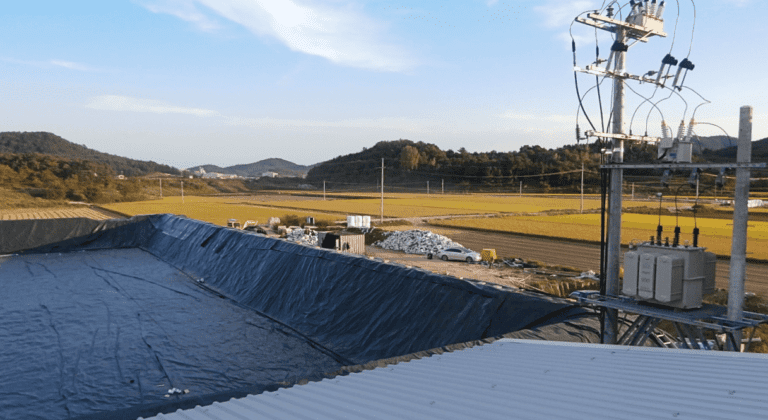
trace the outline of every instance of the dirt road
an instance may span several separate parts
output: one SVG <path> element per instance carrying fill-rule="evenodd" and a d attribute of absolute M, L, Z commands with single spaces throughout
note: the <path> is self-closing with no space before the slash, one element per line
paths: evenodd
<path fill-rule="evenodd" d="M 445 235 L 471 249 L 479 251 L 484 248 L 495 248 L 499 256 L 512 256 L 529 260 L 536 260 L 551 265 L 560 265 L 585 270 L 589 269 L 598 272 L 600 251 L 599 245 L 572 242 L 555 239 L 538 238 L 509 234 L 480 232 L 458 229 L 447 229 L 440 227 L 440 234 Z M 762 296 L 768 296 L 768 264 L 747 263 L 746 272 L 747 278 L 745 287 L 746 291 L 758 294 Z M 729 267 L 728 261 L 719 260 L 717 264 L 716 281 L 716 288 L 728 289 Z"/>

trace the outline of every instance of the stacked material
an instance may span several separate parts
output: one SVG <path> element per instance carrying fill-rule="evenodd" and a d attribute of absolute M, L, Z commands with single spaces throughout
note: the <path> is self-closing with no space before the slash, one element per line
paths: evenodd
<path fill-rule="evenodd" d="M 299 228 L 291 231 L 287 234 L 286 239 L 290 241 L 306 245 L 314 246 L 318 246 L 318 238 L 316 232 L 312 230 L 308 229 L 307 230 Z"/>
<path fill-rule="evenodd" d="M 446 237 L 426 230 L 410 230 L 406 231 L 399 231 L 390 233 L 386 239 L 373 244 L 385 249 L 392 250 L 403 251 L 409 254 L 426 254 L 430 253 L 434 254 L 440 250 L 452 247 L 464 247 L 457 243 Z"/>

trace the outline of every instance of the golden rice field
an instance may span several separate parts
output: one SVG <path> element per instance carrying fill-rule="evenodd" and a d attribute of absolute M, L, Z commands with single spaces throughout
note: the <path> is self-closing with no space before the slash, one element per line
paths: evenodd
<path fill-rule="evenodd" d="M 260 223 L 265 223 L 269 217 L 281 217 L 287 214 L 295 214 L 301 217 L 311 215 L 319 219 L 331 221 L 345 219 L 346 214 L 327 214 L 317 215 L 297 210 L 290 210 L 256 207 L 252 205 L 230 203 L 231 201 L 224 198 L 214 197 L 185 197 L 183 203 L 181 197 L 175 196 L 157 200 L 109 204 L 102 206 L 107 209 L 129 215 L 170 213 L 184 216 L 218 225 L 225 226 L 228 219 L 233 218 L 241 221 L 254 220 Z"/>
<path fill-rule="evenodd" d="M 394 199 L 387 195 L 384 201 L 384 216 L 394 218 L 479 214 L 510 213 L 535 213 L 551 210 L 579 210 L 579 199 L 527 196 L 523 197 L 513 196 L 479 195 L 418 196 L 402 194 L 396 194 Z M 376 217 L 380 215 L 381 199 L 369 198 L 359 199 L 337 199 L 324 201 L 314 200 L 287 200 L 258 202 L 262 205 L 293 208 L 298 209 L 368 215 Z M 584 210 L 599 209 L 600 201 L 595 199 L 584 199 Z M 628 207 L 655 206 L 655 203 L 646 201 L 625 201 L 624 205 Z"/>
<path fill-rule="evenodd" d="M 600 214 L 567 214 L 552 216 L 531 216 L 476 218 L 433 221 L 434 225 L 450 227 L 466 227 L 524 234 L 539 235 L 572 239 L 595 241 L 600 241 Z M 719 255 L 730 255 L 732 231 L 732 219 L 718 219 L 698 218 L 698 226 L 700 230 L 699 245 L 705 247 Z M 622 243 L 626 244 L 635 239 L 642 241 L 648 240 L 651 235 L 655 235 L 658 217 L 654 215 L 624 214 L 622 218 Z M 761 259 L 768 259 L 768 222 L 749 221 L 747 257 Z M 681 242 L 687 240 L 692 243 L 692 231 L 694 227 L 694 219 L 689 217 L 680 217 L 679 222 L 682 231 Z M 672 242 L 675 216 L 662 216 L 661 221 L 664 231 L 663 237 L 669 236 Z"/>

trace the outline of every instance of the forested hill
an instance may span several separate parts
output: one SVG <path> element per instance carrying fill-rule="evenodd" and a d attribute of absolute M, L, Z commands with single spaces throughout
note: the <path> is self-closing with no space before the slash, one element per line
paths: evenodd
<path fill-rule="evenodd" d="M 436 145 L 402 139 L 395 141 L 381 141 L 371 148 L 357 153 L 341 156 L 317 165 L 308 172 L 307 180 L 314 183 L 320 183 L 324 180 L 332 182 L 345 183 L 353 182 L 375 184 L 381 175 L 381 161 L 383 157 L 386 170 L 384 178 L 396 183 L 419 182 L 426 180 L 443 180 L 447 183 L 470 185 L 488 185 L 493 186 L 514 185 L 524 178 L 527 184 L 534 184 L 544 187 L 576 186 L 580 182 L 582 161 L 587 172 L 585 181 L 589 184 L 597 184 L 600 146 L 595 144 L 566 146 L 556 149 L 546 149 L 539 146 L 524 146 L 517 152 L 496 152 L 470 153 L 463 148 L 458 151 L 439 149 Z M 650 161 L 655 158 L 655 147 L 638 145 L 627 148 L 625 155 L 626 161 Z M 555 173 L 559 175 L 538 176 Z"/>
<path fill-rule="evenodd" d="M 51 133 L 43 132 L 1 132 L 0 137 L 0 153 L 22 154 L 27 153 L 39 153 L 71 159 L 87 160 L 99 164 L 107 165 L 117 174 L 123 174 L 127 176 L 139 176 L 155 172 L 159 172 L 179 175 L 180 171 L 173 167 L 156 163 L 151 161 L 140 161 L 100 152 L 90 149 L 85 146 L 73 143 Z"/>
<path fill-rule="evenodd" d="M 256 177 L 260 176 L 265 172 L 276 172 L 282 177 L 300 177 L 305 175 L 310 167 L 301 165 L 279 158 L 271 158 L 248 164 L 241 164 L 223 168 L 215 165 L 204 165 L 196 167 L 188 168 L 189 171 L 196 171 L 201 166 L 207 172 L 215 172 L 229 174 L 233 174 L 245 177 Z"/>

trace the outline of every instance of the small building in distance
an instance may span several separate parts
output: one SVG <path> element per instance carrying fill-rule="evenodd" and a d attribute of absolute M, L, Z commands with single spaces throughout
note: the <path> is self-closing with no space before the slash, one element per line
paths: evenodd
<path fill-rule="evenodd" d="M 365 235 L 361 233 L 349 232 L 342 231 L 340 232 L 318 232 L 318 245 L 323 248 L 330 249 L 334 249 L 338 251 L 357 254 L 365 254 Z"/>
<path fill-rule="evenodd" d="M 263 172 L 261 176 L 263 177 L 267 177 L 274 178 L 278 177 L 278 173 L 276 172 Z"/>

